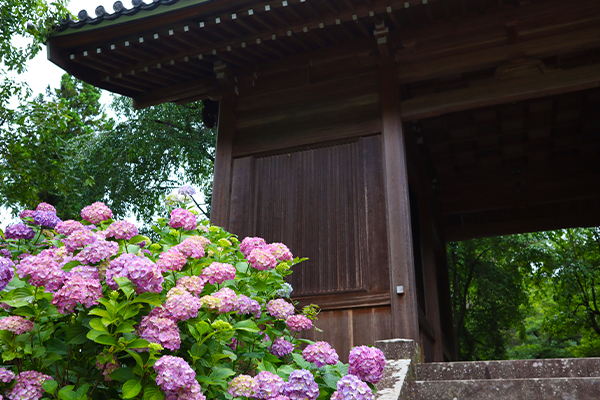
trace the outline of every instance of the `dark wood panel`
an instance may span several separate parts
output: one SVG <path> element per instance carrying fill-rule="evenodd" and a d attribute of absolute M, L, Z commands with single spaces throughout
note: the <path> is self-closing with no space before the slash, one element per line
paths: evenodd
<path fill-rule="evenodd" d="M 253 156 L 246 156 L 248 157 L 234 159 L 232 169 L 232 180 L 229 230 L 237 235 L 241 238 L 248 236 L 254 236 L 254 213 L 255 209 L 254 200 L 254 168 L 255 160 Z"/>

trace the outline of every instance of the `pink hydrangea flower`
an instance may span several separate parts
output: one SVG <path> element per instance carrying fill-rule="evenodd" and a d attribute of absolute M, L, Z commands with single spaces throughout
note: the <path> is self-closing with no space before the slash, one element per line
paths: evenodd
<path fill-rule="evenodd" d="M 180 278 L 177 282 L 177 287 L 181 287 L 195 295 L 200 295 L 204 287 L 205 281 L 201 277 L 195 276 L 187 276 Z"/>
<path fill-rule="evenodd" d="M 81 304 L 87 308 L 99 304 L 98 299 L 102 297 L 102 285 L 98 279 L 86 279 L 79 275 L 76 274 L 71 276 L 59 290 L 53 295 L 52 304 L 57 306 L 59 312 L 64 315 L 73 312 L 76 305 Z"/>
<path fill-rule="evenodd" d="M 132 259 L 128 266 L 128 277 L 132 283 L 136 286 L 136 293 L 152 292 L 159 293 L 162 291 L 162 283 L 165 282 L 159 267 L 155 263 L 144 257 L 138 257 Z"/>
<path fill-rule="evenodd" d="M 312 321 L 304 315 L 293 315 L 287 318 L 286 323 L 289 329 L 294 331 L 298 331 L 307 330 L 312 328 Z"/>
<path fill-rule="evenodd" d="M 207 295 L 200 298 L 200 301 L 202 305 L 202 307 L 207 309 L 211 311 L 217 312 L 222 301 L 221 299 L 211 295 Z"/>
<path fill-rule="evenodd" d="M 191 258 L 197 259 L 201 258 L 205 256 L 205 247 L 211 242 L 207 239 L 202 236 L 194 236 L 184 240 L 184 241 L 173 247 L 176 249 L 186 257 Z"/>
<path fill-rule="evenodd" d="M 263 248 L 267 246 L 266 242 L 263 238 L 255 237 L 245 237 L 240 244 L 240 250 L 246 258 L 250 255 L 251 251 L 257 248 Z"/>
<path fill-rule="evenodd" d="M 156 382 L 164 392 L 171 392 L 180 390 L 192 385 L 195 381 L 195 372 L 183 358 L 172 356 L 163 356 L 156 361 L 153 367 L 157 373 Z"/>
<path fill-rule="evenodd" d="M 276 299 L 268 302 L 266 308 L 267 312 L 276 319 L 285 320 L 290 316 L 294 314 L 295 312 L 294 306 L 283 299 Z"/>
<path fill-rule="evenodd" d="M 105 363 L 101 363 L 98 361 L 96 361 L 95 366 L 102 371 L 102 375 L 104 376 L 104 380 L 107 381 L 112 381 L 112 380 L 109 375 L 116 370 L 120 368 L 116 355 L 112 354 L 112 360 L 110 360 Z M 105 356 L 104 352 L 100 355 Z"/>
<path fill-rule="evenodd" d="M 5 368 L 0 368 L 0 382 L 7 383 L 11 382 L 15 377 L 15 375 L 12 371 Z"/>
<path fill-rule="evenodd" d="M 111 210 L 102 202 L 96 202 L 91 205 L 84 207 L 81 212 L 81 217 L 85 220 L 93 224 L 97 224 L 105 220 L 113 218 L 113 214 Z"/>
<path fill-rule="evenodd" d="M 103 240 L 97 240 L 84 248 L 79 255 L 84 258 L 87 263 L 94 264 L 100 262 L 109 258 L 115 255 L 119 252 L 119 245 L 115 242 L 111 242 Z"/>
<path fill-rule="evenodd" d="M 306 347 L 302 353 L 304 359 L 309 362 L 313 362 L 317 368 L 323 367 L 325 364 L 333 365 L 337 364 L 339 358 L 335 350 L 331 347 L 329 343 L 323 341 L 319 341 Z"/>
<path fill-rule="evenodd" d="M 74 232 L 76 231 L 85 229 L 84 225 L 78 221 L 72 220 L 68 220 L 66 221 L 62 221 L 57 224 L 55 228 L 56 233 L 66 235 L 66 236 L 70 235 Z"/>
<path fill-rule="evenodd" d="M 0 330 L 7 330 L 15 334 L 19 335 L 29 331 L 33 330 L 34 324 L 32 321 L 27 320 L 22 317 L 18 316 L 11 316 L 0 319 Z"/>
<path fill-rule="evenodd" d="M 319 391 L 318 386 L 314 379 L 313 375 L 307 370 L 301 369 L 303 370 L 295 370 L 289 375 L 288 382 L 285 383 L 282 391 L 284 395 L 288 396 L 290 400 L 315 400 L 319 395 Z"/>
<path fill-rule="evenodd" d="M 252 396 L 258 387 L 257 383 L 251 376 L 247 375 L 239 375 L 231 381 L 230 380 L 228 387 L 227 392 L 234 397 L 248 397 Z"/>
<path fill-rule="evenodd" d="M 24 220 L 26 218 L 33 218 L 33 214 L 34 210 L 32 210 L 26 209 L 21 212 L 19 216 L 21 220 Z"/>
<path fill-rule="evenodd" d="M 197 225 L 197 220 L 195 215 L 189 211 L 181 208 L 178 208 L 171 211 L 171 217 L 169 222 L 169 226 L 174 229 L 181 228 L 185 230 L 192 230 L 196 229 Z"/>
<path fill-rule="evenodd" d="M 160 254 L 157 264 L 161 271 L 161 272 L 176 271 L 180 271 L 185 265 L 187 261 L 186 257 L 179 251 L 175 248 L 172 248 L 167 251 Z"/>
<path fill-rule="evenodd" d="M 235 304 L 237 300 L 237 296 L 234 291 L 226 287 L 224 287 L 218 291 L 213 294 L 213 298 L 214 297 L 221 300 L 219 307 L 219 313 L 224 313 L 232 311 Z"/>
<path fill-rule="evenodd" d="M 105 272 L 105 283 L 112 289 L 116 291 L 119 287 L 117 283 L 114 279 L 116 277 L 128 277 L 128 264 L 134 260 L 137 256 L 133 254 L 129 254 L 125 253 L 127 254 L 122 254 L 118 257 L 111 261 L 108 267 Z"/>
<path fill-rule="evenodd" d="M 234 266 L 230 264 L 214 262 L 202 271 L 202 277 L 207 281 L 212 284 L 221 284 L 227 280 L 231 280 L 235 278 L 236 274 L 236 270 Z"/>
<path fill-rule="evenodd" d="M 53 292 L 59 289 L 62 285 L 66 276 L 66 274 L 52 256 L 51 254 L 42 252 L 36 256 L 29 256 L 22 260 L 17 266 L 17 273 L 21 279 L 29 276 L 29 283 L 34 286 L 39 287 L 43 286 L 46 291 Z"/>
<path fill-rule="evenodd" d="M 337 382 L 337 390 L 331 395 L 331 400 L 373 400 L 373 394 L 371 388 L 357 377 L 353 375 L 346 375 Z"/>
<path fill-rule="evenodd" d="M 277 260 L 284 261 L 288 261 L 293 259 L 293 256 L 289 249 L 285 244 L 281 243 L 272 243 L 268 245 L 267 246 L 267 247 L 271 253 Z"/>
<path fill-rule="evenodd" d="M 106 229 L 105 234 L 106 237 L 113 237 L 117 239 L 129 240 L 138 234 L 138 230 L 135 225 L 127 221 L 120 220 L 114 222 Z"/>
<path fill-rule="evenodd" d="M 254 248 L 250 253 L 247 259 L 253 267 L 259 270 L 266 270 L 275 268 L 277 264 L 277 260 L 276 259 L 267 248 Z"/>
<path fill-rule="evenodd" d="M 35 371 L 22 371 L 17 377 L 15 386 L 6 392 L 7 398 L 11 400 L 38 400 L 43 396 L 44 392 L 42 385 L 45 381 L 53 379 L 52 377 Z"/>
<path fill-rule="evenodd" d="M 165 392 L 165 400 L 206 400 L 206 398 L 202 392 L 200 386 L 198 382 L 194 380 L 190 385 L 182 389 L 175 391 L 169 391 Z"/>
<path fill-rule="evenodd" d="M 254 318 L 260 318 L 261 312 L 261 307 L 258 301 L 252 299 L 247 296 L 243 295 L 239 295 L 236 302 L 234 306 L 235 311 L 239 314 L 254 314 Z"/>
<path fill-rule="evenodd" d="M 200 308 L 203 306 L 200 300 L 182 288 L 175 287 L 168 292 L 166 302 L 164 306 L 165 310 L 168 312 L 170 317 L 176 322 L 190 319 L 196 317 Z"/>
<path fill-rule="evenodd" d="M 276 396 L 280 393 L 284 383 L 284 380 L 278 376 L 268 371 L 261 371 L 256 375 L 254 379 L 257 384 L 253 397 L 260 399 L 269 399 Z"/>
<path fill-rule="evenodd" d="M 374 384 L 378 383 L 381 379 L 386 364 L 384 355 L 382 351 L 376 348 L 367 346 L 357 346 L 351 350 L 349 357 L 349 373 L 356 376 L 364 381 Z"/>
<path fill-rule="evenodd" d="M 69 252 L 73 252 L 77 250 L 82 249 L 86 246 L 91 244 L 98 240 L 97 235 L 90 231 L 83 229 L 79 230 L 76 230 L 69 234 L 67 238 L 62 239 L 63 243 Z"/>
<path fill-rule="evenodd" d="M 36 208 L 36 211 L 48 211 L 53 213 L 56 214 L 56 212 L 57 212 L 55 207 L 48 203 L 42 202 L 41 204 L 40 202 Z"/>
<path fill-rule="evenodd" d="M 140 338 L 148 340 L 151 343 L 157 343 L 174 352 L 180 348 L 181 340 L 178 327 L 175 321 L 160 314 L 167 314 L 163 311 L 161 312 L 152 312 L 143 318 L 142 319 L 138 328 L 138 334 Z M 160 308 L 156 308 L 153 310 L 161 310 Z"/>

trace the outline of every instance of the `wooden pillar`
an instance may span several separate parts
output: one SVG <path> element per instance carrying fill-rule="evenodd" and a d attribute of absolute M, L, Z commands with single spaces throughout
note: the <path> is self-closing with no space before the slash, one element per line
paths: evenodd
<path fill-rule="evenodd" d="M 213 192 L 211 206 L 211 222 L 216 225 L 228 229 L 231 197 L 231 188 L 232 156 L 233 140 L 235 128 L 235 118 L 234 114 L 235 100 L 233 92 L 220 100 L 219 109 L 216 151 L 214 167 L 213 186 Z"/>
<path fill-rule="evenodd" d="M 412 339 L 420 343 L 419 336 L 418 308 L 412 244 L 412 238 L 408 184 L 407 165 L 405 150 L 405 140 L 400 115 L 400 107 L 398 73 L 397 66 L 391 62 L 381 66 L 380 73 L 380 84 L 382 119 L 385 194 L 386 198 L 387 225 L 389 245 L 389 263 L 391 298 L 392 324 L 392 333 L 395 338 Z M 405 294 L 397 294 L 397 286 L 402 286 Z"/>

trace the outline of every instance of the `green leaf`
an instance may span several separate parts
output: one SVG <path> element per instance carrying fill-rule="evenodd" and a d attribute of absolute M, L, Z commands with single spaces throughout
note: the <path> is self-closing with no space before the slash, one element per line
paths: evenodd
<path fill-rule="evenodd" d="M 5 294 L 2 301 L 12 307 L 22 307 L 31 305 L 35 301 L 34 296 L 31 287 L 20 287 L 22 288 L 17 288 Z"/>
<path fill-rule="evenodd" d="M 55 393 L 56 389 L 58 388 L 58 384 L 55 380 L 51 379 L 52 380 L 47 380 L 42 383 L 42 389 L 47 393 L 51 394 L 51 395 Z"/>
<path fill-rule="evenodd" d="M 323 379 L 327 385 L 329 387 L 335 390 L 337 389 L 337 383 L 341 377 L 331 373 L 327 373 L 323 375 Z"/>
<path fill-rule="evenodd" d="M 95 342 L 101 344 L 114 346 L 118 346 L 118 344 L 117 340 L 113 337 L 107 334 L 103 334 L 101 335 L 100 335 L 94 339 Z"/>
<path fill-rule="evenodd" d="M 148 240 L 146 239 L 149 239 L 144 236 L 140 235 L 137 235 L 128 240 L 130 244 L 136 244 Z"/>
<path fill-rule="evenodd" d="M 139 252 L 140 248 L 138 245 L 131 244 L 126 246 L 127 252 L 132 254 L 136 254 Z"/>
<path fill-rule="evenodd" d="M 109 374 L 110 378 L 114 380 L 122 383 L 135 378 L 135 376 L 131 368 L 126 367 L 122 367 L 118 369 Z"/>
<path fill-rule="evenodd" d="M 133 322 L 129 321 L 125 321 L 120 324 L 115 331 L 115 333 L 127 332 L 131 332 L 135 331 L 134 325 Z"/>
<path fill-rule="evenodd" d="M 99 308 L 95 308 L 88 311 L 88 315 L 95 315 L 104 318 L 111 318 L 111 314 L 107 311 Z"/>
<path fill-rule="evenodd" d="M 133 341 L 128 344 L 127 343 L 127 348 L 131 349 L 132 348 L 148 348 L 150 343 L 149 342 L 149 341 L 145 339 L 141 339 L 137 338 L 139 339 L 134 339 Z"/>
<path fill-rule="evenodd" d="M 95 341 L 97 337 L 101 336 L 102 335 L 106 335 L 106 331 L 91 330 L 87 332 L 86 337 L 90 340 Z"/>
<path fill-rule="evenodd" d="M 254 321 L 247 319 L 248 320 L 243 320 L 236 323 L 233 327 L 234 330 L 240 330 L 255 333 L 259 332 L 260 330 Z"/>
<path fill-rule="evenodd" d="M 247 262 L 237 262 L 235 266 L 237 271 L 241 273 L 245 273 L 248 271 L 249 265 Z"/>
<path fill-rule="evenodd" d="M 270 287 L 265 283 L 261 281 L 257 281 L 251 285 L 256 291 L 260 292 L 264 292 L 268 291 Z"/>
<path fill-rule="evenodd" d="M 73 391 L 74 386 L 72 385 L 67 385 L 69 386 L 65 386 L 59 390 L 58 395 L 59 399 L 64 400 L 77 400 L 76 394 Z"/>
<path fill-rule="evenodd" d="M 145 292 L 135 297 L 132 301 L 132 303 L 145 303 L 157 306 L 161 306 L 162 302 L 158 293 L 146 292 Z"/>
<path fill-rule="evenodd" d="M 126 296 L 128 298 L 130 298 L 132 294 L 133 294 L 135 290 L 135 286 L 133 284 L 128 278 L 124 277 L 114 277 L 113 279 L 116 281 L 120 288 Z"/>
<path fill-rule="evenodd" d="M 122 390 L 123 394 L 123 398 L 126 399 L 132 398 L 138 395 L 140 392 L 142 388 L 141 383 L 136 379 L 131 379 L 133 380 L 129 380 L 123 384 Z"/>
<path fill-rule="evenodd" d="M 144 367 L 144 363 L 140 355 L 137 353 L 130 350 L 125 350 L 126 352 L 132 356 L 135 360 L 138 366 L 142 368 Z"/>
<path fill-rule="evenodd" d="M 195 327 L 201 337 L 203 335 L 210 330 L 210 326 L 207 322 L 203 321 L 201 321 L 195 325 Z"/>
<path fill-rule="evenodd" d="M 143 400 L 163 400 L 165 397 L 164 393 L 160 389 L 154 382 L 148 382 L 145 387 L 144 389 Z"/>
<path fill-rule="evenodd" d="M 67 263 L 62 267 L 63 270 L 68 271 L 77 266 L 81 265 L 83 264 L 79 261 L 75 260 Z"/>
<path fill-rule="evenodd" d="M 236 374 L 234 371 L 228 368 L 213 367 L 211 372 L 208 378 L 214 381 L 225 381 L 227 378 Z"/>
<path fill-rule="evenodd" d="M 281 377 L 283 379 L 287 381 L 289 376 L 295 369 L 293 366 L 287 364 L 282 366 L 277 370 L 277 375 Z"/>
<path fill-rule="evenodd" d="M 108 332 L 107 328 L 104 324 L 100 318 L 90 319 L 89 323 L 93 330 L 94 329 L 99 331 L 103 331 Z"/>
<path fill-rule="evenodd" d="M 296 363 L 299 366 L 303 369 L 309 369 L 311 365 L 306 361 L 303 358 L 301 354 L 296 353 L 292 353 L 292 357 L 293 359 Z"/>
<path fill-rule="evenodd" d="M 23 306 L 25 307 L 20 307 L 13 310 L 12 310 L 11 314 L 26 317 L 35 317 L 37 316 L 35 312 L 32 307 L 27 306 Z"/>

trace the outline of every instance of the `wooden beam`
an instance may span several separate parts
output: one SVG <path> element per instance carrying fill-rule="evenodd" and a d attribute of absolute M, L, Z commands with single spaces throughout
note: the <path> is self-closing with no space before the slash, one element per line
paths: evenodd
<path fill-rule="evenodd" d="M 526 100 L 582 90 L 600 86 L 600 65 L 593 65 L 567 70 L 558 70 L 548 73 L 535 76 L 501 81 L 475 87 L 444 92 L 427 95 L 403 101 L 401 105 L 401 113 L 403 121 L 410 121 L 438 116 L 448 113 L 513 102 Z"/>
<path fill-rule="evenodd" d="M 170 102 L 205 93 L 215 87 L 215 83 L 216 82 L 204 79 L 203 80 L 191 81 L 186 82 L 166 88 L 162 88 L 141 94 L 133 98 L 133 108 L 140 109 L 166 102 Z"/>
<path fill-rule="evenodd" d="M 464 54 L 442 57 L 433 62 L 429 59 L 416 62 L 410 62 L 411 57 L 403 55 L 402 51 L 395 53 L 401 65 L 399 71 L 399 83 L 407 83 L 436 78 L 442 76 L 448 76 L 494 67 L 513 58 L 533 58 L 540 59 L 554 55 L 585 50 L 600 47 L 600 26 L 592 28 L 585 29 L 565 34 L 560 34 L 540 39 L 501 46 L 488 49 L 470 52 Z"/>
<path fill-rule="evenodd" d="M 388 240 L 388 252 L 390 279 L 390 290 L 392 314 L 392 333 L 394 338 L 404 338 L 419 341 L 419 322 L 412 240 L 412 232 L 410 218 L 410 208 L 408 190 L 408 181 L 405 140 L 400 114 L 399 86 L 398 82 L 397 67 L 392 63 L 382 65 L 380 72 L 380 90 L 381 96 L 384 169 Z M 401 285 L 404 289 L 404 295 L 397 294 L 397 289 Z"/>

